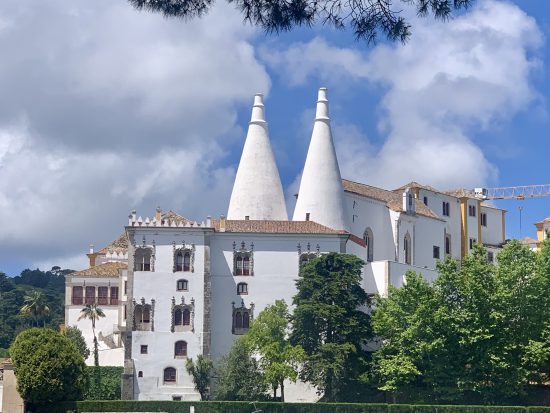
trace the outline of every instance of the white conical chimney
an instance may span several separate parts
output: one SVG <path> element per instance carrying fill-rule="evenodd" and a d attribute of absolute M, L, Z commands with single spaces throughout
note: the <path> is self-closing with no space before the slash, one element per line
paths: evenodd
<path fill-rule="evenodd" d="M 243 220 L 247 217 L 252 220 L 288 220 L 285 201 L 279 174 L 274 158 L 269 140 L 267 124 L 265 120 L 263 98 L 263 94 L 256 94 L 254 100 L 251 119 L 239 166 L 237 172 L 226 219 L 233 220 Z"/>
<path fill-rule="evenodd" d="M 310 220 L 338 230 L 348 230 L 344 212 L 344 196 L 340 172 L 332 138 L 330 123 L 326 88 L 319 88 L 316 115 L 310 144 L 302 176 L 296 205 L 293 218 L 294 221 L 301 221 Z"/>

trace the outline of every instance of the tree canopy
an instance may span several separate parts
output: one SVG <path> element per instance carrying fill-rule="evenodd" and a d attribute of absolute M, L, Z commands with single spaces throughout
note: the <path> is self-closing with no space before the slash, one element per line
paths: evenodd
<path fill-rule="evenodd" d="M 327 253 L 310 261 L 301 267 L 296 285 L 297 293 L 293 300 L 295 307 L 292 318 L 291 342 L 302 347 L 305 353 L 305 359 L 300 375 L 301 379 L 314 384 L 323 395 L 323 399 L 327 401 L 349 400 L 354 397 L 351 393 L 357 387 L 360 376 L 368 370 L 369 354 L 364 349 L 368 340 L 372 338 L 369 316 L 364 310 L 368 302 L 368 297 L 361 285 L 363 261 L 354 255 L 334 253 Z"/>
<path fill-rule="evenodd" d="M 216 382 L 214 389 L 214 398 L 217 400 L 235 400 L 239 401 L 248 400 L 260 400 L 265 399 L 265 393 L 267 388 L 257 361 L 252 355 L 251 348 L 242 337 L 236 340 L 231 349 L 218 363 L 215 370 Z"/>
<path fill-rule="evenodd" d="M 284 300 L 278 300 L 273 304 L 267 306 L 253 322 L 251 328 L 244 337 L 254 351 L 259 357 L 259 365 L 263 373 L 266 384 L 272 388 L 274 398 L 278 389 L 280 389 L 281 401 L 284 401 L 284 380 L 289 380 L 295 382 L 298 376 L 299 367 L 304 358 L 303 348 L 291 344 L 288 337 L 290 316 L 288 311 L 288 307 Z"/>
<path fill-rule="evenodd" d="M 263 29 L 268 33 L 277 33 L 290 30 L 299 26 L 312 26 L 319 23 L 341 29 L 350 28 L 357 38 L 373 44 L 382 35 L 391 41 L 406 42 L 411 35 L 411 24 L 404 18 L 403 7 L 413 7 L 418 16 L 432 16 L 436 19 L 447 20 L 452 16 L 453 12 L 467 9 L 475 0 L 400 0 L 394 2 L 385 0 L 228 0 L 241 12 L 246 22 Z M 205 15 L 214 5 L 214 0 L 128 0 L 136 8 L 161 13 L 165 16 L 189 19 Z"/>
<path fill-rule="evenodd" d="M 199 393 L 201 397 L 201 400 L 209 400 L 210 396 L 210 383 L 213 370 L 213 362 L 206 356 L 198 355 L 196 362 L 191 358 L 188 359 L 186 363 L 186 371 L 192 376 L 195 388 Z"/>
<path fill-rule="evenodd" d="M 487 262 L 487 250 L 476 244 L 472 253 L 463 259 L 461 265 L 449 258 L 438 264 L 438 278 L 431 286 L 419 275 L 412 272 L 407 273 L 405 285 L 401 288 L 390 287 L 388 298 L 377 298 L 372 320 L 374 331 L 381 338 L 382 346 L 374 355 L 374 377 L 380 389 L 403 394 L 414 394 L 419 401 L 500 403 L 518 400 L 525 396 L 527 386 L 532 382 L 543 383 L 549 379 L 550 352 L 549 331 L 550 309 L 549 305 L 550 289 L 550 239 L 543 243 L 541 253 L 535 254 L 517 241 L 510 241 L 498 254 L 498 266 Z"/>
<path fill-rule="evenodd" d="M 87 386 L 87 379 L 84 360 L 76 346 L 65 336 L 53 330 L 45 328 L 33 328 L 19 333 L 10 349 L 10 354 L 14 365 L 18 392 L 25 401 L 35 404 L 46 404 L 69 400 L 80 400 Z"/>

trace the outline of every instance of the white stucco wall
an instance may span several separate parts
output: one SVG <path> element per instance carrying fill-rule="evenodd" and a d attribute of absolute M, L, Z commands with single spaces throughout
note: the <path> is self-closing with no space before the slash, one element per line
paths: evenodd
<path fill-rule="evenodd" d="M 481 206 L 481 212 L 487 214 L 487 226 L 481 226 L 482 242 L 487 244 L 494 245 L 499 245 L 505 241 L 503 231 L 503 227 L 502 223 L 504 210 L 493 208 L 485 206 Z"/>

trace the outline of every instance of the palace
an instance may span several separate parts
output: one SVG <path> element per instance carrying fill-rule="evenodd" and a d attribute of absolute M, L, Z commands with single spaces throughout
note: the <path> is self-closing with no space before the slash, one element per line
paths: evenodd
<path fill-rule="evenodd" d="M 505 211 L 486 204 L 468 190 L 442 191 L 413 181 L 392 191 L 342 179 L 332 137 L 326 88 L 318 91 L 316 114 L 295 208 L 289 220 L 278 170 L 271 148 L 262 95 L 255 95 L 251 119 L 226 216 L 208 217 L 198 223 L 172 211 L 164 212 L 158 207 L 153 216 L 143 218 L 133 210 L 120 238 L 99 251 L 89 250 L 90 268 L 66 276 L 66 325 L 80 327 L 91 349 L 92 337 L 90 320 L 77 320 L 84 304 L 97 303 L 107 315 L 96 324 L 102 365 L 124 365 L 123 398 L 145 400 L 198 400 L 199 396 L 185 368 L 185 359 L 202 354 L 218 359 L 228 351 L 236 337 L 245 333 L 256 315 L 264 308 L 279 298 L 291 304 L 300 265 L 321 254 L 333 251 L 354 254 L 364 260 L 362 285 L 367 293 L 386 295 L 390 285 L 402 286 L 406 270 L 414 270 L 429 280 L 435 279 L 437 261 L 449 255 L 459 260 L 469 253 L 475 243 L 482 243 L 488 250 L 488 260 L 492 261 L 505 240 Z M 302 383 L 287 388 L 287 400 L 301 401 L 314 400 L 315 392 Z"/>

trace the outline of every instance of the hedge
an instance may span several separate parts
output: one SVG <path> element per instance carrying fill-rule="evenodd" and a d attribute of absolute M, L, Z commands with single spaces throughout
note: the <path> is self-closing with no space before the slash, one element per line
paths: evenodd
<path fill-rule="evenodd" d="M 550 407 L 496 406 L 434 405 L 384 404 L 344 403 L 292 403 L 256 402 L 256 407 L 264 413 L 550 413 Z M 191 405 L 195 407 L 195 413 L 251 413 L 255 407 L 249 402 L 220 402 L 213 401 L 209 402 L 173 401 L 118 401 L 87 401 L 71 402 L 60 405 L 48 407 L 47 413 L 65 413 L 70 410 L 78 413 L 89 412 L 155 412 L 178 413 L 189 413 Z"/>

